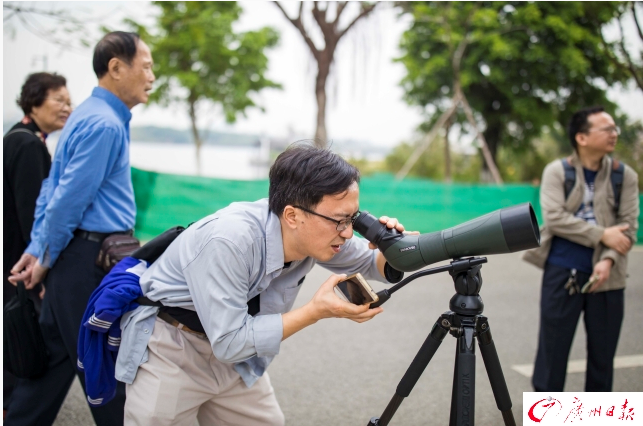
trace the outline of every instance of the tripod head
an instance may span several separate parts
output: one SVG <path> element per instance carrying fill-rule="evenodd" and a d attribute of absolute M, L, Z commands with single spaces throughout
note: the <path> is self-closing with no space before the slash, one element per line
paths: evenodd
<path fill-rule="evenodd" d="M 451 299 L 449 305 L 450 310 L 458 314 L 465 316 L 473 316 L 481 314 L 484 308 L 484 304 L 479 294 L 482 284 L 482 279 L 481 272 L 482 264 L 471 265 L 470 259 L 456 260 L 451 263 L 453 267 L 449 272 L 453 279 L 455 287 L 456 293 Z M 477 258 L 482 259 L 486 262 L 486 258 Z"/>
<path fill-rule="evenodd" d="M 375 308 L 380 306 L 390 299 L 393 293 L 414 280 L 422 276 L 430 275 L 442 272 L 449 272 L 454 281 L 456 293 L 450 302 L 450 309 L 454 312 L 464 315 L 476 315 L 482 312 L 484 305 L 479 295 L 482 284 L 481 269 L 483 263 L 487 263 L 487 257 L 470 257 L 472 258 L 455 259 L 448 265 L 437 267 L 416 272 L 392 287 L 376 292 L 379 298 L 378 302 L 372 303 L 370 307 Z"/>

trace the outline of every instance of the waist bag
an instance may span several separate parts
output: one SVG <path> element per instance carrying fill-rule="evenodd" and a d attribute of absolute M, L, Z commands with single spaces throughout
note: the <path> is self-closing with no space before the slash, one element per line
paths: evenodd
<path fill-rule="evenodd" d="M 29 299 L 24 283 L 20 281 L 17 286 L 17 293 L 4 307 L 3 321 L 4 367 L 18 378 L 36 378 L 46 372 L 48 363 L 48 355 L 45 343 L 42 335 L 33 301 Z"/>
<path fill-rule="evenodd" d="M 114 266 L 124 258 L 133 254 L 136 250 L 140 248 L 140 241 L 131 235 L 117 233 L 107 236 L 103 241 L 99 253 L 96 260 L 96 265 L 102 268 L 105 272 L 109 272 Z"/>

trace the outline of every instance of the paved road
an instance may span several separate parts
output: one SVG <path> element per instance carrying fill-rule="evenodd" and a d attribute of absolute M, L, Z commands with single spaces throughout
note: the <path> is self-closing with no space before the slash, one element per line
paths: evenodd
<path fill-rule="evenodd" d="M 450 276 L 443 274 L 420 278 L 395 294 L 385 306 L 385 312 L 368 323 L 359 324 L 337 319 L 323 321 L 290 338 L 281 345 L 281 352 L 269 369 L 271 379 L 289 426 L 326 425 L 366 425 L 370 417 L 380 415 L 393 394 L 400 379 L 439 315 L 448 309 L 449 300 L 454 292 Z M 518 254 L 489 256 L 489 263 L 482 268 L 484 282 L 481 293 L 512 400 L 517 423 L 522 425 L 522 391 L 531 391 L 530 379 L 513 370 L 512 366 L 532 363 L 536 349 L 538 326 L 539 270 L 521 261 Z M 448 425 L 455 344 L 456 340 L 448 335 L 411 394 L 403 403 L 390 425 Z M 617 356 L 643 355 L 643 342 L 640 330 L 643 318 L 643 250 L 639 245 L 630 255 L 629 278 L 626 294 L 626 311 Z M 476 381 L 476 426 L 495 426 L 503 423 L 496 407 L 482 361 L 478 353 Z M 55 426 L 92 425 L 91 417 L 76 382 L 57 419 Z M 615 370 L 614 391 L 643 391 L 643 366 Z M 309 275 L 297 299 L 297 307 L 309 300 L 318 286 L 329 274 L 323 269 L 315 268 Z M 570 359 L 583 360 L 585 351 L 584 328 L 580 322 Z M 583 391 L 584 373 L 572 373 L 567 376 L 566 391 Z M 383 287 L 378 283 L 372 283 L 377 290 Z"/>

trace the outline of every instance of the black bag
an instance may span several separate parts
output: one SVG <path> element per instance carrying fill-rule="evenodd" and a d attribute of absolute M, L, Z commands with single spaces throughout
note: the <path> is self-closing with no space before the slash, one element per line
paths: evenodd
<path fill-rule="evenodd" d="M 46 372 L 48 364 L 48 355 L 42 335 L 33 301 L 29 299 L 28 293 L 22 281 L 17 284 L 17 293 L 4 307 L 4 337 L 4 367 L 18 378 L 32 378 L 40 376 Z"/>
<path fill-rule="evenodd" d="M 171 228 L 154 238 L 132 253 L 131 256 L 135 258 L 144 260 L 151 264 L 157 260 L 160 256 L 169 246 L 185 229 L 184 227 L 180 226 Z"/>

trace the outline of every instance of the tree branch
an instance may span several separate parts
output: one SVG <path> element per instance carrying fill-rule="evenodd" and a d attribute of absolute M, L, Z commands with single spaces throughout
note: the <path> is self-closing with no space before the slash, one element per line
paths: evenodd
<path fill-rule="evenodd" d="M 303 2 L 300 3 L 299 16 L 295 19 L 290 18 L 287 13 L 282 6 L 278 1 L 273 1 L 276 5 L 281 11 L 288 21 L 289 21 L 298 29 L 312 53 L 315 58 L 319 61 L 320 52 L 314 44 L 312 40 L 308 35 L 303 25 L 302 18 Z"/>
<path fill-rule="evenodd" d="M 631 9 L 634 20 L 638 31 L 639 36 L 643 41 L 643 31 L 637 17 L 635 7 L 636 2 L 634 1 L 632 1 L 631 5 Z"/>
<path fill-rule="evenodd" d="M 465 50 L 468 44 L 469 40 L 468 33 L 461 41 L 455 51 L 453 55 L 452 65 L 454 74 L 457 80 L 459 81 L 460 67 L 462 58 Z"/>
<path fill-rule="evenodd" d="M 461 93 L 456 93 L 452 99 L 452 104 L 450 108 L 443 112 L 421 143 L 416 148 L 396 175 L 395 179 L 399 181 L 404 179 L 409 172 L 423 153 L 431 144 L 440 129 L 444 126 L 447 121 L 456 111 L 461 99 Z"/>
<path fill-rule="evenodd" d="M 456 87 L 456 91 L 459 95 L 460 100 L 466 116 L 470 124 L 476 132 L 478 138 L 480 142 L 484 159 L 497 185 L 498 184 L 503 184 L 503 181 L 492 156 L 485 138 L 478 128 L 477 124 L 473 116 L 473 113 L 464 94 L 458 84 Z"/>
<path fill-rule="evenodd" d="M 339 25 L 340 17 L 342 14 L 348 2 L 346 1 L 342 2 L 339 2 L 337 6 L 336 18 L 335 19 L 333 23 L 333 27 L 336 29 Z"/>
<path fill-rule="evenodd" d="M 367 15 L 372 12 L 377 5 L 379 3 L 373 3 L 375 4 L 365 6 L 363 2 L 362 5 L 362 12 L 343 30 L 339 33 L 338 41 L 347 33 L 356 22 Z"/>
<path fill-rule="evenodd" d="M 643 90 L 643 82 L 638 74 L 639 72 L 633 63 L 629 54 L 626 49 L 624 39 L 624 33 L 621 19 L 622 15 L 617 18 L 620 35 L 619 45 L 620 47 L 621 53 L 625 59 L 626 63 L 626 67 L 630 72 L 630 73 L 641 90 Z"/>
<path fill-rule="evenodd" d="M 318 2 L 313 2 L 313 7 L 312 14 L 324 36 L 325 42 L 325 49 L 331 46 L 335 45 L 337 40 L 333 25 L 327 22 L 326 19 L 327 9 L 319 9 Z"/>
<path fill-rule="evenodd" d="M 601 31 L 600 35 L 601 39 L 601 45 L 604 53 L 613 64 L 618 68 L 625 71 L 626 73 L 631 74 L 635 81 L 635 82 L 640 89 L 643 90 L 643 87 L 638 79 L 636 75 L 631 68 L 616 57 L 612 50 L 611 44 L 606 41 Z"/>

